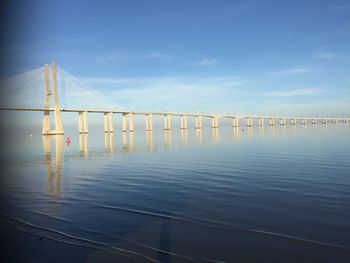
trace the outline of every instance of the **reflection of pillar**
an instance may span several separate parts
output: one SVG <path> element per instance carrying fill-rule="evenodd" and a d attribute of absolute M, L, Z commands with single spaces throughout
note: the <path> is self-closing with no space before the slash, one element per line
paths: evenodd
<path fill-rule="evenodd" d="M 122 137 L 123 145 L 127 145 L 127 136 L 126 132 L 123 132 Z"/>
<path fill-rule="evenodd" d="M 129 135 L 129 143 L 130 151 L 133 151 L 134 149 L 134 134 L 132 131 Z"/>
<path fill-rule="evenodd" d="M 129 128 L 130 132 L 133 132 L 134 130 L 134 123 L 133 112 L 130 112 L 129 115 Z"/>
<path fill-rule="evenodd" d="M 60 194 L 60 181 L 61 173 L 62 155 L 62 151 L 64 139 L 64 136 L 62 135 L 56 135 L 56 147 L 55 166 L 55 174 L 56 194 Z"/>
<path fill-rule="evenodd" d="M 84 135 L 83 134 L 79 134 L 79 149 L 80 153 L 83 153 L 84 149 L 84 136 L 83 138 Z"/>
<path fill-rule="evenodd" d="M 109 130 L 112 134 L 114 132 L 113 117 L 113 112 L 109 112 L 108 117 L 109 115 Z"/>
<path fill-rule="evenodd" d="M 146 147 L 152 150 L 153 148 L 153 131 L 146 131 Z"/>
<path fill-rule="evenodd" d="M 109 139 L 110 151 L 112 154 L 114 151 L 114 134 L 112 131 L 109 135 Z"/>
<path fill-rule="evenodd" d="M 107 132 L 105 132 L 104 137 L 104 146 L 106 150 L 108 150 L 110 146 L 109 143 L 109 133 Z"/>
<path fill-rule="evenodd" d="M 202 144 L 202 130 L 201 129 L 197 129 L 196 132 L 196 143 L 198 144 Z"/>
<path fill-rule="evenodd" d="M 214 128 L 212 128 L 212 141 L 214 142 L 218 140 L 218 128 L 217 130 L 214 126 Z"/>
<path fill-rule="evenodd" d="M 78 123 L 79 133 L 83 133 L 84 132 L 83 125 L 83 112 L 78 112 Z"/>
<path fill-rule="evenodd" d="M 253 129 L 250 125 L 248 128 L 247 126 L 247 131 L 248 137 L 252 137 L 253 135 Z"/>
<path fill-rule="evenodd" d="M 52 188 L 52 162 L 51 153 L 50 136 L 48 135 L 43 135 L 42 138 L 44 154 L 45 158 L 45 162 L 47 166 L 48 185 L 48 193 L 51 194 L 52 194 L 53 189 Z"/>
<path fill-rule="evenodd" d="M 187 140 L 187 134 L 188 134 L 187 130 L 184 129 L 180 131 L 181 141 L 181 143 L 186 145 L 188 141 Z"/>
<path fill-rule="evenodd" d="M 84 111 L 83 114 L 83 125 L 84 133 L 88 133 L 88 115 L 87 111 Z"/>
<path fill-rule="evenodd" d="M 235 141 L 239 139 L 239 133 L 240 131 L 238 127 L 233 127 L 232 130 L 232 137 L 234 141 L 235 139 Z"/>
<path fill-rule="evenodd" d="M 89 137 L 87 133 L 85 134 L 84 135 L 84 154 L 85 158 L 88 158 L 88 141 Z"/>
<path fill-rule="evenodd" d="M 264 126 L 259 126 L 258 129 L 258 134 L 260 135 L 264 135 Z"/>
<path fill-rule="evenodd" d="M 164 142 L 165 146 L 169 147 L 170 148 L 172 143 L 171 132 L 171 130 L 165 130 L 164 133 Z"/>

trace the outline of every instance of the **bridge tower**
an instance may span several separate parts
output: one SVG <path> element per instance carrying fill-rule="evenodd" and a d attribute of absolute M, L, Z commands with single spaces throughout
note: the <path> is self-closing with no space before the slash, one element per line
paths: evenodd
<path fill-rule="evenodd" d="M 63 126 L 62 122 L 61 113 L 57 90 L 57 74 L 56 63 L 54 60 L 51 65 L 52 79 L 52 90 L 50 90 L 49 66 L 48 64 L 44 64 L 44 85 L 45 90 L 44 107 L 49 110 L 44 111 L 43 123 L 43 127 L 42 134 L 45 135 L 51 135 L 64 134 Z M 50 120 L 50 109 L 51 111 L 50 104 L 50 96 L 53 96 L 54 117 L 55 121 L 55 129 L 51 131 Z"/>

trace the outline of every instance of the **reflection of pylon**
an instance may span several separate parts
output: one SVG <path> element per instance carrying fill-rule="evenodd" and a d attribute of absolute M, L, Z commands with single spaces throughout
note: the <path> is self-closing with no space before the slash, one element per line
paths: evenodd
<path fill-rule="evenodd" d="M 42 134 L 44 135 L 57 134 L 64 134 L 64 133 L 61 116 L 60 106 L 57 91 L 57 77 L 56 64 L 54 60 L 52 63 L 52 81 L 53 87 L 51 92 L 50 88 L 49 69 L 49 65 L 47 64 L 44 65 L 44 72 L 45 88 L 45 92 L 44 107 L 48 109 L 47 111 L 44 111 L 43 126 Z M 53 95 L 55 124 L 55 130 L 51 130 L 50 123 L 50 95 Z"/>

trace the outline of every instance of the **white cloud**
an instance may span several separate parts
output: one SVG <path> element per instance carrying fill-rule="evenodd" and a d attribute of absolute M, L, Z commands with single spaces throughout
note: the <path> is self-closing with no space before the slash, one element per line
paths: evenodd
<path fill-rule="evenodd" d="M 320 88 L 300 88 L 302 89 L 297 89 L 278 91 L 274 91 L 266 93 L 267 96 L 276 97 L 287 97 L 304 96 L 308 96 L 318 94 L 323 92 L 324 91 Z"/>
<path fill-rule="evenodd" d="M 317 51 L 319 52 L 315 52 L 312 56 L 315 58 L 324 59 L 333 59 L 335 57 L 335 53 L 327 52 Z"/>
<path fill-rule="evenodd" d="M 150 52 L 146 52 L 144 56 L 147 59 L 167 59 L 171 58 L 171 55 L 162 53 L 161 52 L 153 51 L 148 51 Z"/>
<path fill-rule="evenodd" d="M 195 64 L 198 66 L 204 66 L 217 65 L 218 63 L 218 59 L 216 58 L 208 57 L 204 57 L 206 58 L 202 58 Z"/>
<path fill-rule="evenodd" d="M 270 72 L 270 75 L 273 76 L 285 76 L 296 75 L 305 74 L 311 72 L 312 70 L 308 68 L 304 67 L 295 67 L 297 68 L 293 68 L 285 70 L 276 71 Z"/>

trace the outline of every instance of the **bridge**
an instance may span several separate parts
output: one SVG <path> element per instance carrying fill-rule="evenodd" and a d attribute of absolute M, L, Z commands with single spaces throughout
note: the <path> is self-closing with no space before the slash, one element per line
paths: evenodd
<path fill-rule="evenodd" d="M 264 126 L 267 121 L 269 126 L 279 125 L 283 126 L 288 124 L 293 126 L 299 124 L 303 125 L 320 123 L 324 124 L 341 122 L 345 123 L 350 121 L 350 117 L 320 117 L 256 115 L 219 114 L 207 113 L 176 112 L 160 111 L 138 111 L 126 110 L 98 92 L 92 89 L 67 72 L 60 68 L 58 69 L 56 64 L 53 60 L 50 67 L 47 63 L 42 67 L 5 80 L 1 82 L 2 92 L 2 97 L 0 103 L 0 110 L 29 111 L 39 111 L 43 112 L 43 125 L 42 134 L 47 135 L 64 134 L 64 130 L 62 120 L 61 113 L 66 112 L 74 112 L 78 113 L 78 133 L 85 134 L 89 133 L 88 124 L 88 113 L 99 113 L 103 114 L 104 122 L 104 133 L 114 133 L 114 115 L 122 115 L 122 132 L 134 132 L 134 115 L 145 115 L 145 131 L 153 131 L 153 116 L 164 116 L 164 130 L 172 130 L 172 118 L 180 118 L 180 130 L 188 129 L 188 118 L 194 119 L 194 129 L 202 129 L 202 118 L 209 118 L 211 121 L 211 128 L 215 129 L 219 127 L 219 119 L 229 119 L 232 123 L 232 127 L 239 127 L 241 121 L 243 121 L 247 127 L 252 127 L 256 122 L 258 126 Z M 87 102 L 85 105 L 78 104 L 73 100 L 80 97 Z M 54 113 L 54 129 L 51 128 L 50 117 L 50 113 Z M 59 98 L 63 99 L 63 105 Z"/>

